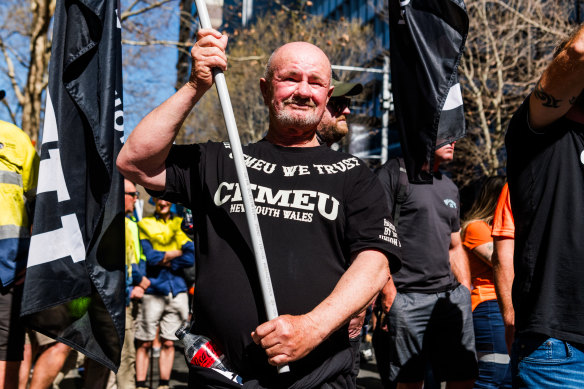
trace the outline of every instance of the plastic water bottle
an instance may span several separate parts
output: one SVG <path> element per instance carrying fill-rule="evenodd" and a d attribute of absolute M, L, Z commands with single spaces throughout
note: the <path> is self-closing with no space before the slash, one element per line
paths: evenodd
<path fill-rule="evenodd" d="M 232 372 L 226 360 L 225 356 L 209 338 L 201 335 L 196 335 L 189 332 L 187 326 L 185 326 L 178 329 L 175 334 L 179 340 L 184 344 L 184 353 L 187 364 L 203 367 L 210 368 L 228 378 L 228 379 L 241 385 L 243 381 L 236 373 Z"/>

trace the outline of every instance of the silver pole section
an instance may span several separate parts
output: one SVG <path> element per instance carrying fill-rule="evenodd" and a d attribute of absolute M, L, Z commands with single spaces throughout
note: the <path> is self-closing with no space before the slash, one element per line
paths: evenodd
<path fill-rule="evenodd" d="M 249 179 L 244 161 L 242 149 L 231 103 L 224 74 L 220 69 L 213 69 L 213 73 L 216 86 L 223 112 L 228 134 L 241 192 L 243 198 L 247 222 L 249 227 L 256 264 L 257 269 L 266 312 L 268 320 L 275 319 L 278 315 L 274 293 L 269 271 L 267 259 L 265 252 Z M 211 28 L 211 24 L 205 2 L 204 0 L 195 0 L 202 28 Z M 277 367 L 280 373 L 289 372 L 289 367 L 286 365 Z"/>
<path fill-rule="evenodd" d="M 389 124 L 390 96 L 389 73 L 389 56 L 384 56 L 383 76 L 382 105 L 383 114 L 382 115 L 381 149 L 381 164 L 384 164 L 388 159 L 388 148 L 389 144 L 388 140 Z"/>
<path fill-rule="evenodd" d="M 252 14 L 253 6 L 253 0 L 243 0 L 242 3 L 242 27 L 246 27 L 251 18 Z"/>

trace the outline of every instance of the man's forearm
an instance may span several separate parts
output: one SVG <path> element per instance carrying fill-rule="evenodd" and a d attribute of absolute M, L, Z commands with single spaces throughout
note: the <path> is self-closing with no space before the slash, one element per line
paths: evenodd
<path fill-rule="evenodd" d="M 449 251 L 450 263 L 452 271 L 457 280 L 463 285 L 470 290 L 471 288 L 471 281 L 470 268 L 466 254 L 463 248 L 459 232 L 451 234 L 451 242 Z"/>
<path fill-rule="evenodd" d="M 321 332 L 320 336 L 323 340 L 344 324 L 352 317 L 366 308 L 387 282 L 390 276 L 388 261 L 385 255 L 380 252 L 372 250 L 367 250 L 359 253 L 352 264 L 339 281 L 331 294 L 311 312 L 307 314 L 314 321 L 320 324 Z"/>
<path fill-rule="evenodd" d="M 189 82 L 163 103 L 147 115 L 138 125 L 129 137 L 119 154 L 117 161 L 117 167 L 125 177 L 153 190 L 164 190 L 166 176 L 165 164 L 170 148 L 184 121 L 196 103 L 213 84 L 213 68 L 225 70 L 227 65 L 225 50 L 227 43 L 227 36 L 215 30 L 209 29 L 200 29 L 197 33 L 197 41 L 191 50 L 192 64 L 191 76 Z"/>
<path fill-rule="evenodd" d="M 548 66 L 536 86 L 530 97 L 529 116 L 530 124 L 535 130 L 546 126 L 568 113 L 574 103 L 584 88 L 584 23 L 578 31 Z"/>
<path fill-rule="evenodd" d="M 254 342 L 265 349 L 270 364 L 279 366 L 302 358 L 315 348 L 356 314 L 364 309 L 386 283 L 390 275 L 388 261 L 385 255 L 380 252 L 372 250 L 359 252 L 352 264 L 337 283 L 331 294 L 309 313 L 297 316 L 283 315 L 260 325 L 251 334 Z"/>
<path fill-rule="evenodd" d="M 492 258 L 494 277 L 495 288 L 498 301 L 505 325 L 514 325 L 514 310 L 512 302 L 512 286 L 514 278 L 513 257 L 514 243 L 514 239 L 500 238 L 495 237 L 494 240 L 494 250 Z"/>

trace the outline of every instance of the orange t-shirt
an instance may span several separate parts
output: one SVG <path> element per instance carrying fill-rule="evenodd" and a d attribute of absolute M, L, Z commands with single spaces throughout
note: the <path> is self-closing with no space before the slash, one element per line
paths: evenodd
<path fill-rule="evenodd" d="M 473 288 L 471 292 L 472 311 L 481 303 L 485 301 L 497 299 L 494 283 L 494 279 L 492 267 L 479 258 L 472 250 L 481 245 L 492 242 L 490 225 L 483 221 L 476 221 L 469 224 L 464 231 L 463 245 L 468 255 L 471 275 L 471 281 Z"/>
<path fill-rule="evenodd" d="M 505 184 L 499 197 L 495 211 L 493 221 L 492 232 L 491 237 L 501 237 L 514 239 L 515 226 L 514 225 L 514 220 L 511 208 L 508 184 Z"/>

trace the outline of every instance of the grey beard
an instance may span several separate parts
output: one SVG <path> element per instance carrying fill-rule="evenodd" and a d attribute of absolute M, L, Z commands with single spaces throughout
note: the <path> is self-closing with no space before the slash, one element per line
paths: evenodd
<path fill-rule="evenodd" d="M 309 114 L 302 117 L 296 117 L 287 111 L 281 111 L 276 113 L 275 117 L 278 122 L 285 127 L 302 128 L 316 127 L 319 123 L 321 119 L 314 110 Z"/>

